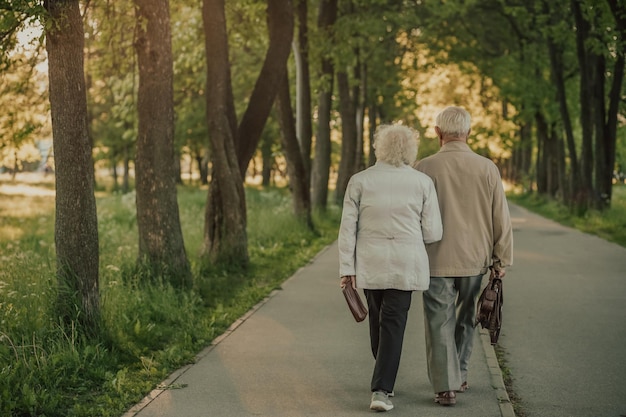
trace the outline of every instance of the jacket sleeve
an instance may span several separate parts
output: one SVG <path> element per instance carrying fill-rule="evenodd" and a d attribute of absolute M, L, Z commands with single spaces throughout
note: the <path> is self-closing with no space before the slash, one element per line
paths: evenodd
<path fill-rule="evenodd" d="M 513 265 L 513 233 L 509 209 L 505 194 L 500 177 L 498 172 L 498 180 L 495 185 L 493 204 L 492 208 L 493 224 L 493 233 L 494 239 L 492 260 L 494 265 L 498 265 L 505 267 Z"/>
<path fill-rule="evenodd" d="M 358 226 L 360 199 L 361 190 L 352 179 L 348 183 L 344 197 L 341 222 L 338 239 L 339 261 L 339 276 L 356 275 L 355 265 L 356 261 L 356 241 Z"/>
<path fill-rule="evenodd" d="M 439 207 L 437 194 L 432 180 L 428 177 L 426 190 L 424 194 L 423 209 L 422 208 L 421 224 L 423 239 L 426 244 L 436 242 L 442 239 L 443 231 L 442 221 Z"/>

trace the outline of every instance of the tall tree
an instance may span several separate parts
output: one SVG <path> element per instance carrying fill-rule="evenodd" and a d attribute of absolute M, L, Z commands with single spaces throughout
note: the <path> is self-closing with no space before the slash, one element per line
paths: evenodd
<path fill-rule="evenodd" d="M 177 199 L 176 179 L 178 174 L 176 170 L 174 146 L 173 73 L 169 8 L 169 0 L 135 0 L 136 10 L 136 37 L 135 46 L 138 58 L 139 76 L 138 101 L 138 132 L 136 166 L 137 219 L 139 235 L 139 262 L 144 263 L 156 273 L 165 275 L 174 286 L 191 287 L 191 274 L 184 246 Z"/>
<path fill-rule="evenodd" d="M 596 139 L 597 143 L 596 150 L 596 166 L 595 185 L 597 192 L 600 197 L 596 204 L 597 208 L 604 209 L 610 206 L 612 195 L 612 183 L 616 154 L 617 130 L 620 101 L 624 102 L 622 89 L 625 72 L 626 46 L 626 2 L 617 0 L 608 0 L 610 12 L 609 21 L 609 26 L 616 29 L 608 31 L 609 38 L 606 42 L 607 47 L 602 57 L 602 63 L 598 70 L 606 69 L 601 74 L 611 74 L 606 84 L 610 87 L 607 95 L 599 94 L 602 99 L 601 105 L 604 110 L 604 116 L 597 121 L 601 124 L 600 135 Z M 604 78 L 598 82 L 598 90 L 602 93 L 604 85 Z"/>
<path fill-rule="evenodd" d="M 295 215 L 311 229 L 314 227 L 311 215 L 311 204 L 309 183 L 308 183 L 305 164 L 298 140 L 296 130 L 296 126 L 291 103 L 288 74 L 286 72 L 279 88 L 279 92 L 277 98 L 277 106 L 282 134 L 282 144 L 285 154 L 287 162 L 287 169 L 293 201 Z"/>
<path fill-rule="evenodd" d="M 55 158 L 56 190 L 55 244 L 56 252 L 57 274 L 60 288 L 59 295 L 60 314 L 66 321 L 77 320 L 88 329 L 93 329 L 99 323 L 99 294 L 98 290 L 99 270 L 98 234 L 96 204 L 94 194 L 92 150 L 89 141 L 87 127 L 87 112 L 83 54 L 84 38 L 83 25 L 78 0 L 47 0 L 45 4 L 50 20 L 45 26 L 46 46 L 48 56 L 49 88 Z M 74 306 L 76 301 L 81 312 L 75 317 Z"/>
<path fill-rule="evenodd" d="M 237 124 L 232 92 L 226 19 L 224 8 L 224 0 L 203 0 L 203 17 L 207 63 L 207 121 L 210 141 L 212 170 L 205 216 L 204 243 L 204 257 L 213 262 L 230 262 L 245 268 L 248 264 L 247 241 L 247 220 L 243 178 L 238 165 L 235 144 Z"/>
<path fill-rule="evenodd" d="M 256 150 L 262 132 L 272 107 L 282 79 L 287 69 L 286 63 L 291 51 L 294 26 L 294 12 L 291 0 L 267 0 L 267 24 L 269 35 L 269 46 L 260 72 L 250 97 L 248 105 L 241 119 L 237 132 L 237 148 L 238 160 L 242 176 L 244 176 L 250 161 Z"/>
<path fill-rule="evenodd" d="M 294 42 L 294 55 L 296 67 L 296 129 L 297 137 L 305 168 L 307 183 L 310 183 L 311 169 L 312 134 L 312 113 L 309 47 L 308 16 L 308 4 L 307 0 L 297 0 L 296 12 L 298 27 L 298 35 Z"/>
<path fill-rule="evenodd" d="M 246 267 L 248 263 L 245 196 L 243 186 L 243 179 L 250 160 L 254 154 L 278 90 L 279 84 L 286 71 L 286 62 L 290 53 L 293 34 L 293 8 L 290 0 L 267 0 L 267 17 L 269 36 L 269 46 L 260 72 L 250 97 L 248 105 L 238 126 L 233 98 L 224 0 L 203 0 L 203 16 L 207 62 L 207 117 L 211 149 L 212 174 L 205 214 L 204 257 L 212 262 L 226 262 L 234 266 Z"/>
<path fill-rule="evenodd" d="M 315 155 L 311 172 L 312 200 L 312 208 L 324 210 L 327 206 L 331 158 L 331 129 L 330 124 L 331 120 L 334 68 L 331 54 L 332 52 L 331 46 L 333 41 L 332 31 L 337 18 L 338 0 L 321 0 L 320 5 L 317 25 L 322 37 L 323 43 L 320 73 L 320 83 L 318 95 L 318 124 L 315 142 Z"/>
<path fill-rule="evenodd" d="M 339 206 L 342 202 L 349 179 L 356 171 L 357 158 L 354 158 L 358 148 L 358 142 L 362 142 L 362 139 L 357 136 L 358 131 L 357 126 L 357 101 L 360 97 L 357 85 L 355 94 L 353 92 L 350 83 L 348 74 L 346 70 L 337 71 L 337 87 L 339 95 L 339 109 L 341 116 L 341 131 L 342 135 L 341 150 L 341 156 L 335 189 L 335 203 Z"/>
<path fill-rule="evenodd" d="M 579 210 L 586 211 L 592 200 L 593 182 L 593 137 L 594 103 L 592 103 L 593 93 L 594 72 L 597 68 L 596 63 L 598 56 L 594 51 L 590 51 L 586 45 L 590 36 L 591 26 L 584 16 L 580 0 L 572 0 L 571 5 L 576 26 L 576 50 L 579 62 L 580 72 L 580 103 L 581 107 L 580 118 L 582 133 L 582 137 L 580 173 L 580 180 L 574 197 Z"/>
<path fill-rule="evenodd" d="M 344 46 L 338 54 L 336 79 L 339 98 L 339 110 L 341 117 L 341 153 L 335 189 L 335 204 L 341 205 L 349 179 L 356 171 L 362 153 L 363 133 L 359 126 L 359 114 L 363 104 L 360 89 L 359 81 L 362 77 L 360 73 L 362 67 L 360 63 L 360 47 L 353 44 L 360 45 L 362 34 L 354 28 L 354 24 L 346 24 L 347 27 L 341 35 L 350 38 L 351 42 Z M 356 21 L 360 17 L 353 2 L 349 0 L 340 11 L 340 20 L 349 22 Z M 350 78 L 349 72 L 354 73 L 353 79 Z"/>
<path fill-rule="evenodd" d="M 582 140 L 581 169 L 581 184 L 578 201 L 580 212 L 590 207 L 604 209 L 610 206 L 612 191 L 612 176 L 614 168 L 616 143 L 617 125 L 624 73 L 624 43 L 626 35 L 626 7 L 624 3 L 612 0 L 598 4 L 592 4 L 584 0 L 572 0 L 571 4 L 576 26 L 576 50 L 579 63 Z M 610 93 L 605 92 L 608 84 Z"/>
<path fill-rule="evenodd" d="M 567 96 L 564 56 L 564 52 L 565 46 L 558 39 L 558 33 L 563 31 L 557 30 L 558 25 L 567 23 L 562 21 L 563 9 L 551 10 L 550 6 L 558 6 L 558 3 L 551 4 L 544 0 L 542 4 L 543 13 L 547 14 L 552 30 L 548 30 L 546 34 L 546 40 L 548 53 L 550 61 L 551 74 L 551 78 L 554 84 L 562 125 L 566 140 L 570 166 L 571 168 L 567 187 L 563 189 L 563 194 L 565 201 L 570 201 L 576 193 L 577 188 L 580 183 L 579 179 L 580 175 L 579 164 Z"/>

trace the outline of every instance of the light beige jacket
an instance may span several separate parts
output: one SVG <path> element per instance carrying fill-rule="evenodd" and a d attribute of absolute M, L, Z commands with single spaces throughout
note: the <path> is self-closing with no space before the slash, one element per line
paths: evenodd
<path fill-rule="evenodd" d="M 430 278 L 428 257 L 424 244 L 442 239 L 442 226 L 435 188 L 431 179 L 407 165 L 398 167 L 379 161 L 375 165 L 352 176 L 347 187 L 344 199 L 342 217 L 338 240 L 340 276 L 355 275 L 357 288 L 372 289 L 425 290 L 429 287 Z"/>
<path fill-rule="evenodd" d="M 510 215 L 499 171 L 496 165 L 490 160 L 473 152 L 465 142 L 454 141 L 444 144 L 437 153 L 416 163 L 415 168 L 429 176 L 434 182 L 438 197 L 443 221 L 444 232 L 441 241 L 428 245 L 427 250 L 430 262 L 431 276 L 442 277 L 456 277 L 473 276 L 485 273 L 488 267 L 494 263 L 504 267 L 512 265 L 513 259 L 513 241 Z"/>

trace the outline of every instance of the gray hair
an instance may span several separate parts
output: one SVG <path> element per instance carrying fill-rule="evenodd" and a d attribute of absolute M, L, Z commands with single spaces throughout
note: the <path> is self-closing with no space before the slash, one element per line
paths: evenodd
<path fill-rule="evenodd" d="M 469 133 L 471 125 L 471 116 L 464 108 L 455 106 L 450 106 L 441 111 L 436 117 L 435 124 L 441 131 L 442 135 L 451 136 L 457 138 L 463 138 Z"/>
<path fill-rule="evenodd" d="M 419 133 L 413 129 L 405 126 L 396 124 L 397 125 L 382 125 L 378 127 L 374 136 L 374 147 L 377 160 L 396 166 L 400 166 L 403 164 L 409 164 L 416 160 L 418 149 L 418 143 Z"/>

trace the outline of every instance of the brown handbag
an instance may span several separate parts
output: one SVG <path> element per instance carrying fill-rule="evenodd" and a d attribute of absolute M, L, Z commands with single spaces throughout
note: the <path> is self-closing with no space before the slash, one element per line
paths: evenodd
<path fill-rule="evenodd" d="M 495 345 L 498 340 L 501 328 L 502 318 L 503 291 L 502 280 L 496 273 L 492 267 L 489 281 L 478 299 L 477 308 L 476 320 L 474 325 L 475 327 L 480 323 L 483 329 L 487 328 L 490 335 L 491 344 Z"/>
<path fill-rule="evenodd" d="M 363 321 L 366 317 L 368 312 L 363 303 L 359 294 L 356 289 L 351 286 L 353 285 L 347 284 L 342 290 L 344 296 L 351 312 L 357 322 Z"/>

